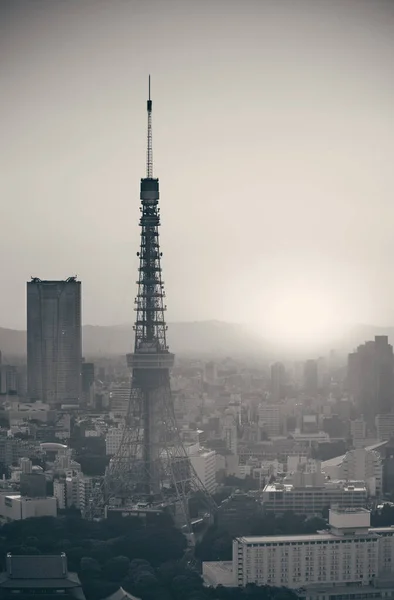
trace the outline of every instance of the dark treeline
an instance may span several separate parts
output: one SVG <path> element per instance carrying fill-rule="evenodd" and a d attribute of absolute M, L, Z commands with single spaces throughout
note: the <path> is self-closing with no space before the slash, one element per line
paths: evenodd
<path fill-rule="evenodd" d="M 234 537 L 244 535 L 288 535 L 309 534 L 316 533 L 317 530 L 327 529 L 327 522 L 324 518 L 316 517 L 309 518 L 289 512 L 280 517 L 273 514 L 268 514 L 250 518 L 241 523 L 239 531 L 234 531 L 230 533 L 225 529 L 216 525 L 211 526 L 207 531 L 201 541 L 196 545 L 196 555 L 201 561 L 218 560 L 228 561 L 232 559 L 232 541 Z"/>
<path fill-rule="evenodd" d="M 262 600 L 292 600 L 294 596 L 289 590 L 280 588 L 248 586 L 244 589 L 234 588 L 204 588 L 200 574 L 184 560 L 186 545 L 185 537 L 174 527 L 170 518 L 163 515 L 154 524 L 148 525 L 137 519 L 125 519 L 114 521 L 91 522 L 81 519 L 76 511 L 56 518 L 45 517 L 16 521 L 3 525 L 0 529 L 0 567 L 5 569 L 5 553 L 24 554 L 57 554 L 64 551 L 68 558 L 69 569 L 79 574 L 88 600 L 99 600 L 108 596 L 121 586 L 126 590 L 143 600 L 232 600 L 258 598 Z M 251 535 L 308 534 L 327 527 L 327 521 L 321 518 L 308 518 L 288 513 L 280 517 L 272 515 L 260 516 L 251 523 Z M 232 535 L 216 526 L 211 526 L 196 547 L 196 557 L 201 560 L 232 560 Z M 386 506 L 381 511 L 372 512 L 372 526 L 388 526 L 394 523 L 394 508 Z"/>
<path fill-rule="evenodd" d="M 244 589 L 215 588 L 204 588 L 201 575 L 184 560 L 186 545 L 185 538 L 165 515 L 152 525 L 145 525 L 141 520 L 125 519 L 117 521 L 88 522 L 75 513 L 54 518 L 46 517 L 16 521 L 3 525 L 0 529 L 0 556 L 1 568 L 5 569 L 5 557 L 7 553 L 30 555 L 66 553 L 70 570 L 79 573 L 87 600 L 99 600 L 108 596 L 121 586 L 127 591 L 144 600 L 231 600 L 258 598 L 267 600 L 293 598 L 292 594 L 284 589 L 250 586 Z"/>

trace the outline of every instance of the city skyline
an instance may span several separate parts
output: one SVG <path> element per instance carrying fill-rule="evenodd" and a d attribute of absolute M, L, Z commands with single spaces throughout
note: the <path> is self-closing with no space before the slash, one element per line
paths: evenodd
<path fill-rule="evenodd" d="M 84 284 L 84 322 L 105 325 L 132 322 L 137 244 L 138 189 L 135 183 L 143 174 L 144 121 L 138 108 L 145 99 L 147 74 L 151 72 L 153 96 L 157 103 L 154 168 L 161 179 L 165 215 L 163 241 L 165 260 L 164 278 L 170 303 L 168 321 L 220 320 L 253 324 L 262 337 L 284 340 L 305 336 L 323 338 L 346 324 L 360 322 L 384 325 L 394 323 L 391 277 L 391 182 L 393 82 L 390 73 L 393 19 L 391 2 L 315 2 L 311 12 L 306 2 L 247 2 L 243 10 L 238 2 L 217 2 L 198 8 L 191 2 L 146 3 L 143 10 L 135 3 L 113 2 L 108 12 L 104 1 L 79 4 L 16 1 L 1 6 L 5 29 L 1 36 L 3 96 L 0 101 L 8 116 L 0 151 L 4 173 L 0 190 L 8 202 L 0 250 L 12 256 L 12 266 L 3 270 L 8 292 L 0 301 L 3 327 L 24 329 L 24 282 L 37 271 L 50 280 L 76 272 Z M 151 30 L 156 42 L 147 49 L 141 32 Z M 15 245 L 15 230 L 24 241 Z"/>

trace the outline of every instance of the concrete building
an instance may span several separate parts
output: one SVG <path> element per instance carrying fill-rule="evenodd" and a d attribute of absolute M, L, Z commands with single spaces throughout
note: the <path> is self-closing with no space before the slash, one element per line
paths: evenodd
<path fill-rule="evenodd" d="M 57 503 L 55 497 L 49 497 L 35 498 L 23 497 L 19 494 L 10 492 L 12 493 L 4 493 L 0 494 L 0 517 L 6 520 L 23 520 L 28 518 L 48 516 L 57 517 Z"/>
<path fill-rule="evenodd" d="M 271 365 L 270 374 L 270 389 L 273 402 L 277 402 L 285 397 L 286 373 L 283 363 L 277 362 Z"/>
<path fill-rule="evenodd" d="M 17 394 L 18 390 L 18 375 L 16 367 L 0 363 L 0 395 L 12 395 Z"/>
<path fill-rule="evenodd" d="M 20 463 L 21 471 L 22 473 L 27 474 L 32 473 L 32 462 L 29 458 L 25 457 L 24 457 L 20 459 Z"/>
<path fill-rule="evenodd" d="M 225 413 L 222 436 L 225 441 L 227 449 L 231 451 L 235 455 L 237 455 L 238 449 L 238 433 L 237 422 L 236 417 L 231 409 L 226 409 Z"/>
<path fill-rule="evenodd" d="M 235 587 L 233 572 L 233 565 L 232 561 L 210 561 L 208 562 L 203 562 L 203 576 L 204 584 L 210 587 L 216 587 L 220 585 L 227 587 Z"/>
<path fill-rule="evenodd" d="M 230 570 L 233 575 L 232 586 L 245 586 L 250 583 L 261 585 L 282 586 L 294 589 L 299 597 L 308 600 L 345 600 L 389 598 L 394 597 L 394 527 L 370 528 L 370 512 L 362 509 L 331 510 L 329 516 L 329 529 L 312 535 L 267 536 L 239 537 L 234 540 L 232 567 L 227 563 L 220 569 L 220 563 L 214 562 L 203 563 L 203 574 L 206 584 L 222 585 L 231 586 Z"/>
<path fill-rule="evenodd" d="M 125 384 L 119 385 L 113 387 L 110 394 L 110 412 L 116 417 L 120 417 L 124 418 L 127 415 L 130 397 L 131 392 L 129 383 Z"/>
<path fill-rule="evenodd" d="M 361 418 L 350 421 L 350 433 L 352 441 L 354 448 L 361 448 L 365 447 L 365 442 L 367 435 L 367 426 L 365 421 L 363 417 L 359 417 Z"/>
<path fill-rule="evenodd" d="M 121 427 L 113 428 L 109 429 L 106 435 L 106 453 L 108 456 L 112 456 L 116 454 L 120 446 L 123 437 L 124 429 Z"/>
<path fill-rule="evenodd" d="M 339 479 L 365 481 L 369 495 L 378 497 L 382 494 L 383 476 L 383 463 L 380 453 L 374 450 L 368 450 L 364 448 L 359 448 L 347 452 L 340 465 L 338 475 Z"/>
<path fill-rule="evenodd" d="M 321 514 L 323 510 L 330 506 L 338 505 L 339 507 L 354 508 L 367 507 L 368 492 L 364 482 L 354 482 L 332 481 L 326 483 L 322 486 L 314 486 L 296 487 L 292 484 L 281 484 L 275 483 L 266 485 L 262 493 L 262 497 L 263 507 L 265 511 L 278 513 L 282 514 L 288 511 L 312 516 Z"/>
<path fill-rule="evenodd" d="M 45 281 L 35 278 L 27 283 L 27 352 L 28 374 L 28 394 L 30 399 L 43 401 L 52 406 L 58 406 L 69 403 L 76 403 L 80 402 L 81 392 L 82 342 L 81 333 L 81 284 L 74 276 L 64 281 Z"/>
<path fill-rule="evenodd" d="M 94 390 L 95 368 L 94 363 L 88 363 L 83 360 L 82 364 L 81 377 L 81 382 L 82 396 L 83 402 L 85 406 L 90 406 L 93 404 Z"/>
<path fill-rule="evenodd" d="M 272 437 L 279 436 L 285 433 L 285 423 L 282 406 L 278 404 L 271 404 L 264 402 L 259 405 L 258 412 L 258 424 L 261 434 L 268 438 Z"/>
<path fill-rule="evenodd" d="M 54 496 L 57 502 L 57 509 L 63 510 L 67 508 L 67 494 L 66 479 L 60 479 L 58 480 L 54 480 L 53 484 L 54 490 Z"/>
<path fill-rule="evenodd" d="M 216 451 L 209 451 L 201 448 L 196 452 L 190 453 L 190 461 L 199 479 L 202 483 L 207 491 L 212 494 L 215 493 L 217 485 L 216 480 Z"/>
<path fill-rule="evenodd" d="M 389 414 L 378 414 L 375 418 L 375 422 L 377 437 L 379 441 L 387 441 L 394 437 L 394 412 Z"/>
<path fill-rule="evenodd" d="M 296 589 L 302 586 L 328 584 L 333 585 L 369 584 L 379 575 L 379 544 L 380 536 L 377 531 L 370 528 L 370 513 L 366 510 L 348 511 L 330 510 L 330 530 L 311 535 L 244 537 L 234 539 L 233 545 L 233 572 L 236 585 L 245 586 L 249 583 L 261 585 L 283 586 Z"/>
<path fill-rule="evenodd" d="M 393 348 L 388 342 L 388 336 L 375 336 L 374 341 L 368 341 L 364 344 L 359 346 L 355 352 L 348 355 L 347 383 L 349 393 L 365 416 L 367 421 L 372 425 L 374 417 L 378 414 L 387 414 L 392 412 L 394 397 L 394 365 Z"/>
<path fill-rule="evenodd" d="M 8 420 L 10 425 L 16 425 L 33 420 L 42 423 L 54 422 L 56 420 L 57 412 L 46 403 L 39 402 L 39 401 L 31 403 L 21 403 L 18 401 L 10 403 L 12 404 L 5 409 L 5 416 Z"/>

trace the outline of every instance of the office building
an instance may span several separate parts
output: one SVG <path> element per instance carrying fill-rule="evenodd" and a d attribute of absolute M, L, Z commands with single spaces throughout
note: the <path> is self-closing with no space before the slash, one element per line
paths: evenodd
<path fill-rule="evenodd" d="M 28 497 L 24 497 L 17 493 L 9 492 L 0 494 L 0 517 L 10 521 L 15 520 L 23 520 L 28 518 L 49 516 L 56 517 L 57 515 L 57 503 L 55 497 L 36 497 L 32 498 Z"/>
<path fill-rule="evenodd" d="M 364 482 L 355 482 L 332 481 L 319 485 L 306 485 L 302 487 L 297 487 L 292 484 L 283 484 L 275 483 L 269 484 L 264 487 L 262 495 L 263 507 L 265 511 L 283 514 L 286 512 L 291 511 L 297 514 L 314 515 L 321 515 L 323 510 L 330 506 L 336 505 L 345 508 L 357 508 L 366 507 L 368 499 L 368 492 Z M 311 474 L 301 474 L 310 478 L 317 477 L 320 473 L 313 473 Z"/>
<path fill-rule="evenodd" d="M 0 363 L 0 395 L 16 395 L 18 391 L 18 375 L 16 367 L 9 365 Z"/>
<path fill-rule="evenodd" d="M 237 420 L 236 416 L 231 409 L 226 409 L 224 419 L 222 434 L 222 438 L 224 439 L 227 449 L 231 451 L 235 455 L 237 455 L 238 449 L 238 433 Z"/>
<path fill-rule="evenodd" d="M 20 463 L 21 471 L 23 474 L 28 474 L 32 473 L 32 461 L 28 458 L 24 457 L 20 459 Z"/>
<path fill-rule="evenodd" d="M 65 479 L 57 479 L 53 481 L 54 496 L 57 502 L 57 509 L 63 510 L 67 508 L 67 488 Z"/>
<path fill-rule="evenodd" d="M 81 381 L 82 391 L 82 396 L 83 402 L 85 406 L 93 404 L 94 379 L 95 377 L 95 368 L 93 363 L 88 363 L 84 361 L 82 363 Z"/>
<path fill-rule="evenodd" d="M 382 495 L 383 467 L 383 463 L 380 453 L 374 450 L 368 450 L 363 448 L 347 451 L 339 467 L 338 478 L 348 481 L 365 481 L 369 495 L 374 497 Z"/>
<path fill-rule="evenodd" d="M 270 374 L 271 374 L 270 381 L 270 386 L 271 396 L 274 403 L 284 398 L 285 396 L 286 374 L 284 364 L 277 362 L 271 365 Z"/>
<path fill-rule="evenodd" d="M 196 452 L 189 453 L 191 464 L 195 471 L 199 480 L 207 491 L 207 492 L 211 494 L 215 493 L 217 485 L 216 482 L 216 452 L 207 450 L 203 448 L 199 448 Z"/>
<path fill-rule="evenodd" d="M 394 412 L 389 414 L 380 414 L 376 415 L 375 422 L 377 437 L 379 441 L 387 441 L 394 437 Z"/>
<path fill-rule="evenodd" d="M 114 386 L 111 391 L 110 398 L 110 412 L 116 417 L 126 417 L 128 410 L 130 399 L 131 390 L 130 383 L 123 384 Z"/>
<path fill-rule="evenodd" d="M 362 415 L 360 418 L 350 421 L 350 433 L 352 441 L 354 448 L 361 448 L 365 447 L 365 441 L 367 437 L 367 428 L 366 423 Z"/>
<path fill-rule="evenodd" d="M 30 399 L 39 400 L 52 406 L 59 406 L 63 404 L 74 404 L 80 402 L 81 392 L 81 376 L 82 354 L 81 327 L 81 284 L 74 276 L 64 281 L 45 281 L 35 278 L 27 283 L 27 352 L 28 374 L 28 394 Z"/>
<path fill-rule="evenodd" d="M 279 404 L 271 404 L 264 402 L 259 405 L 258 410 L 258 426 L 260 431 L 261 439 L 280 436 L 286 433 L 285 420 L 283 414 L 283 407 Z"/>
<path fill-rule="evenodd" d="M 362 411 L 367 421 L 372 425 L 374 417 L 378 414 L 386 414 L 391 413 L 394 403 L 394 363 L 393 348 L 388 342 L 388 336 L 375 336 L 375 341 L 368 341 L 348 356 L 347 383 L 349 393 L 356 403 L 360 411 Z"/>
<path fill-rule="evenodd" d="M 116 428 L 112 428 L 108 429 L 106 436 L 106 453 L 108 456 L 112 456 L 116 454 L 120 446 L 124 433 L 124 427 L 118 427 Z"/>

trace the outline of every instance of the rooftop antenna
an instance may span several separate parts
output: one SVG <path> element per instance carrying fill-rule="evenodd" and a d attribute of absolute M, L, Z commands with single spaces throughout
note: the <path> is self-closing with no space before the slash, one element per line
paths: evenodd
<path fill-rule="evenodd" d="M 153 163 L 152 140 L 152 111 L 151 88 L 151 79 L 149 74 L 148 85 L 148 97 L 147 106 L 148 120 L 147 143 L 147 168 L 146 175 L 148 179 L 153 179 Z"/>

